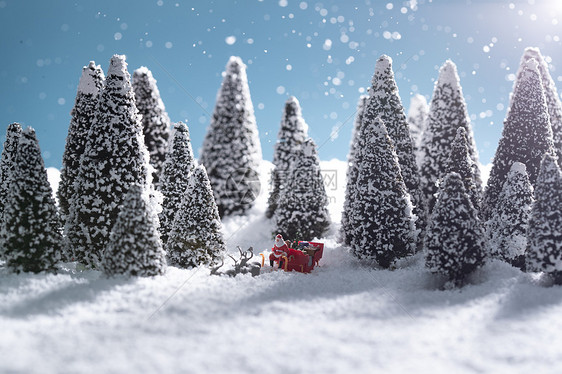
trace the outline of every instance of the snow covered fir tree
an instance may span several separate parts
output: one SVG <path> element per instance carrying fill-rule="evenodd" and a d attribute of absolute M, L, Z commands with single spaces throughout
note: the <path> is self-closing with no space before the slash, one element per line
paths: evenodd
<path fill-rule="evenodd" d="M 459 174 L 452 172 L 446 175 L 439 189 L 439 193 L 429 222 L 424 242 L 425 260 L 426 266 L 431 272 L 442 274 L 448 279 L 448 283 L 454 286 L 462 286 L 467 276 L 483 264 L 485 259 L 485 247 L 483 226 L 478 217 L 477 212 L 465 190 L 463 180 Z"/>
<path fill-rule="evenodd" d="M 149 185 L 149 156 L 144 143 L 141 119 L 136 108 L 134 94 L 124 56 L 114 55 L 111 59 L 104 87 L 100 96 L 93 124 L 89 132 L 85 150 L 81 162 L 76 184 L 78 188 L 76 197 L 73 201 L 65 228 L 67 249 L 73 254 L 74 260 L 98 267 L 109 240 L 110 233 L 116 221 L 119 209 L 127 192 L 133 184 Z"/>
<path fill-rule="evenodd" d="M 19 140 L 23 129 L 19 123 L 13 123 L 8 126 L 6 133 L 6 140 L 4 144 L 0 160 L 0 228 L 2 227 L 4 209 L 10 193 L 11 180 L 16 166 L 15 164 Z M 2 246 L 0 249 L 0 260 L 3 259 L 4 254 Z M 0 229 L 0 241 L 2 240 L 2 232 Z"/>
<path fill-rule="evenodd" d="M 474 163 L 469 154 L 465 128 L 459 127 L 455 138 L 451 146 L 451 153 L 445 168 L 445 173 L 455 172 L 460 175 L 467 193 L 474 207 L 478 212 L 481 202 L 481 194 L 482 192 L 476 180 L 475 171 L 477 167 Z"/>
<path fill-rule="evenodd" d="M 426 220 L 426 213 L 421 189 L 419 172 L 416 161 L 412 139 L 409 132 L 409 128 L 399 94 L 392 69 L 392 59 L 383 54 L 376 62 L 375 71 L 372 81 L 372 85 L 363 118 L 363 126 L 379 117 L 385 125 L 395 150 L 399 162 L 401 174 L 413 205 L 413 213 L 417 218 L 416 224 L 418 228 L 424 229 Z"/>
<path fill-rule="evenodd" d="M 354 225 L 352 221 L 353 217 L 349 215 L 355 196 L 355 189 L 359 170 L 358 166 L 359 162 L 359 150 L 356 148 L 360 142 L 359 135 L 368 98 L 368 95 L 361 95 L 358 102 L 349 153 L 347 159 L 346 184 L 345 197 L 341 220 L 340 238 L 343 243 L 349 246 L 351 244 Z"/>
<path fill-rule="evenodd" d="M 206 168 L 219 211 L 220 217 L 236 214 L 243 214 L 253 206 L 256 196 L 256 187 L 259 177 L 259 167 L 262 157 L 260 141 L 246 73 L 246 66 L 239 57 L 231 57 L 227 64 L 224 78 L 218 93 L 215 108 L 202 147 L 199 162 Z"/>
<path fill-rule="evenodd" d="M 286 177 L 286 188 L 282 189 L 274 216 L 274 230 L 273 235 L 280 234 L 286 239 L 291 240 L 306 238 L 321 238 L 326 232 L 330 224 L 330 216 L 327 208 L 328 200 L 320 168 L 316 145 L 312 139 L 307 139 L 298 150 L 296 157 Z"/>
<path fill-rule="evenodd" d="M 62 259 L 62 241 L 61 226 L 50 183 L 47 178 L 47 174 L 41 154 L 35 132 L 31 127 L 21 133 L 17 147 L 17 152 L 8 195 L 5 201 L 0 244 L 5 257 L 7 267 L 15 272 L 28 272 L 55 271 L 55 265 Z"/>
<path fill-rule="evenodd" d="M 163 195 L 162 210 L 159 215 L 160 221 L 160 230 L 162 242 L 166 244 L 173 225 L 176 213 L 180 210 L 183 198 L 184 198 L 191 174 L 195 166 L 195 162 L 190 137 L 189 130 L 186 124 L 180 122 L 174 125 L 173 136 L 170 149 L 164 162 L 158 188 Z"/>
<path fill-rule="evenodd" d="M 125 196 L 117 218 L 110 235 L 110 239 L 102 258 L 102 269 L 109 276 L 121 275 L 130 276 L 152 276 L 164 274 L 166 267 L 166 256 L 157 230 L 158 224 L 158 219 L 149 195 L 149 190 L 146 185 L 132 185 L 129 191 Z"/>
<path fill-rule="evenodd" d="M 497 200 L 507 176 L 513 162 L 525 163 L 530 182 L 534 186 L 538 176 L 541 160 L 544 153 L 554 153 L 552 131 L 549 119 L 547 103 L 541 81 L 538 64 L 534 58 L 524 62 L 521 73 L 515 87 L 514 92 L 504 125 L 501 137 L 493 160 L 493 164 L 484 195 L 482 206 L 482 216 L 486 221 L 492 217 L 497 206 Z"/>
<path fill-rule="evenodd" d="M 360 155 L 359 172 L 356 183 L 355 196 L 348 215 L 355 226 L 352 238 L 351 249 L 353 254 L 362 259 L 374 259 L 382 268 L 388 268 L 398 259 L 414 254 L 416 247 L 416 237 L 415 218 L 412 213 L 412 206 L 407 189 L 401 174 L 397 156 L 385 126 L 380 118 L 375 118 L 374 121 L 364 121 L 360 131 L 358 149 Z"/>
<path fill-rule="evenodd" d="M 222 226 L 210 183 L 204 166 L 199 165 L 194 170 L 190 178 L 188 186 L 182 199 L 181 207 L 177 214 L 165 248 L 167 251 L 169 264 L 182 268 L 196 267 L 200 265 L 216 265 L 224 256 L 226 248 L 222 232 Z"/>
<path fill-rule="evenodd" d="M 153 176 L 153 182 L 157 184 L 166 156 L 170 132 L 171 123 L 162 100 L 157 86 L 157 82 L 153 77 L 152 73 L 147 67 L 140 67 L 134 71 L 132 81 L 133 88 L 135 93 L 136 103 L 137 108 L 142 118 L 144 141 L 150 155 L 150 163 L 154 169 Z"/>
<path fill-rule="evenodd" d="M 527 238 L 526 265 L 527 271 L 544 272 L 550 275 L 556 284 L 562 284 L 562 174 L 554 155 L 546 153 L 542 161 L 535 189 L 535 201 L 532 207 L 528 225 Z"/>
<path fill-rule="evenodd" d="M 299 102 L 293 95 L 285 103 L 283 114 L 277 138 L 277 141 L 274 147 L 273 163 L 274 167 L 271 178 L 272 188 L 268 200 L 268 204 L 266 212 L 266 217 L 271 218 L 276 210 L 278 197 L 288 181 L 288 173 L 292 163 L 298 153 L 298 149 L 306 139 L 308 126 L 304 120 Z"/>
<path fill-rule="evenodd" d="M 92 125 L 100 92 L 103 86 L 105 78 L 104 74 L 100 66 L 96 65 L 94 61 L 90 61 L 90 63 L 82 69 L 82 74 L 79 83 L 74 106 L 71 112 L 71 118 L 65 148 L 63 155 L 59 186 L 57 191 L 57 195 L 62 222 L 66 221 L 72 201 L 76 196 L 75 182 L 80 168 L 80 158 L 84 152 L 89 131 Z"/>
<path fill-rule="evenodd" d="M 525 268 L 525 252 L 527 245 L 527 234 L 529 218 L 533 201 L 533 188 L 530 183 L 524 163 L 514 162 L 511 167 L 498 199 L 498 204 L 493 216 L 486 224 L 486 232 L 488 251 L 491 256 L 501 259 L 511 264 L 524 270 Z"/>
<path fill-rule="evenodd" d="M 414 146 L 414 152 L 416 156 L 416 160 L 419 168 L 421 165 L 421 157 L 420 146 L 425 128 L 427 124 L 427 120 L 429 113 L 429 106 L 424 95 L 417 94 L 411 97 L 407 118 L 410 132 Z"/>
<path fill-rule="evenodd" d="M 420 169 L 422 190 L 426 201 L 428 211 L 431 212 L 435 199 L 434 195 L 437 191 L 436 182 L 445 175 L 446 166 L 451 153 L 451 148 L 458 128 L 463 127 L 466 131 L 466 135 L 469 153 L 476 167 L 478 163 L 477 152 L 469 118 L 458 75 L 456 66 L 451 60 L 447 60 L 441 67 L 430 104 L 430 108 L 426 128 L 421 143 L 422 165 Z M 475 178 L 477 188 L 481 189 L 481 180 L 479 168 L 475 167 Z"/>
<path fill-rule="evenodd" d="M 544 90 L 553 136 L 553 142 L 554 148 L 560 158 L 562 155 L 562 104 L 555 84 L 549 72 L 548 65 L 538 48 L 529 47 L 525 49 L 517 74 L 517 78 L 514 84 L 514 91 L 516 88 L 517 82 L 520 78 L 524 70 L 525 62 L 534 59 L 538 62 L 538 68 L 541 78 L 542 85 Z"/>

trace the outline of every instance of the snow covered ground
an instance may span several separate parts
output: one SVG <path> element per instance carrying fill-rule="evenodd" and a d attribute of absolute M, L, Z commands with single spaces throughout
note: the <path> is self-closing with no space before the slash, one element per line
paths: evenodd
<path fill-rule="evenodd" d="M 239 373 L 347 372 L 416 373 L 550 373 L 559 372 L 562 360 L 562 287 L 552 287 L 538 275 L 523 273 L 502 262 L 490 262 L 473 276 L 471 283 L 460 290 L 440 290 L 443 281 L 425 271 L 421 255 L 402 262 L 397 270 L 379 270 L 357 261 L 335 242 L 336 223 L 325 241 L 324 258 L 312 274 L 273 272 L 254 278 L 246 274 L 235 278 L 210 276 L 207 268 L 184 270 L 171 267 L 164 276 L 152 278 L 110 279 L 95 271 L 77 271 L 70 266 L 57 275 L 10 274 L 0 268 L 0 373 L 102 372 L 173 373 Z M 262 193 L 249 216 L 230 218 L 223 222 L 230 252 L 253 245 L 257 252 L 271 247 L 271 224 L 262 217 L 267 193 Z M 343 162 L 333 161 L 322 164 L 324 170 L 337 170 L 338 181 L 331 210 L 334 221 L 338 221 L 345 175 Z"/>

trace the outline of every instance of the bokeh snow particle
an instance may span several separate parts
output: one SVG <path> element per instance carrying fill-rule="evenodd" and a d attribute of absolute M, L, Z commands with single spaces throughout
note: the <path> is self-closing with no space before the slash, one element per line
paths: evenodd
<path fill-rule="evenodd" d="M 117 40 L 117 41 L 122 39 L 122 34 L 120 32 L 116 32 L 114 35 L 114 39 Z"/>
<path fill-rule="evenodd" d="M 232 36 L 227 36 L 225 39 L 226 44 L 231 45 L 235 44 L 236 42 L 236 37 L 231 35 Z"/>
<path fill-rule="evenodd" d="M 299 6 L 301 10 L 306 10 L 308 7 L 308 3 L 304 1 L 300 2 Z"/>
<path fill-rule="evenodd" d="M 66 101 L 65 99 L 61 97 L 62 98 L 58 98 L 57 102 L 59 105 L 63 105 L 67 102 Z"/>
<path fill-rule="evenodd" d="M 171 41 L 170 43 L 169 41 L 165 43 L 165 48 L 170 49 L 174 46 L 173 45 Z"/>
<path fill-rule="evenodd" d="M 285 93 L 285 87 L 283 86 L 279 86 L 276 88 L 276 92 L 281 95 Z"/>
<path fill-rule="evenodd" d="M 288 4 L 288 0 L 279 0 L 279 6 L 282 7 L 286 7 Z"/>

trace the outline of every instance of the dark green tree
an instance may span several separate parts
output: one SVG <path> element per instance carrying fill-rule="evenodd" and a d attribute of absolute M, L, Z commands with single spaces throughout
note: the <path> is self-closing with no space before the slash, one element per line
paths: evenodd
<path fill-rule="evenodd" d="M 562 104 L 554 81 L 550 75 L 548 65 L 538 48 L 532 48 L 530 47 L 525 49 L 525 51 L 521 59 L 521 63 L 517 74 L 517 78 L 514 84 L 514 89 L 524 70 L 524 63 L 534 58 L 538 63 L 538 67 L 540 74 L 543 88 L 545 92 L 545 96 L 553 135 L 553 142 L 554 148 L 557 153 L 559 158 L 562 157 Z"/>
<path fill-rule="evenodd" d="M 95 116 L 95 112 L 100 92 L 103 86 L 105 77 L 100 65 L 95 65 L 95 61 L 90 61 L 88 66 L 83 67 L 75 100 L 74 106 L 71 112 L 71 118 L 62 161 L 62 165 L 58 190 L 57 194 L 61 217 L 64 224 L 69 214 L 69 210 L 73 200 L 76 196 L 75 182 L 79 172 L 80 164 L 80 159 L 85 149 L 89 131 L 92 125 Z"/>
<path fill-rule="evenodd" d="M 316 145 L 312 139 L 307 139 L 298 150 L 296 157 L 288 173 L 288 183 L 282 191 L 278 201 L 278 205 L 274 215 L 275 229 L 273 235 L 280 234 L 289 240 L 297 237 L 306 239 L 321 238 L 330 225 L 330 217 L 327 209 L 328 201 L 320 169 Z"/>
<path fill-rule="evenodd" d="M 556 284 L 562 284 L 562 174 L 556 160 L 555 156 L 547 153 L 543 158 L 535 189 L 535 201 L 532 207 L 528 225 L 527 238 L 526 264 L 527 270 L 537 272 L 541 271 L 550 275 Z"/>
<path fill-rule="evenodd" d="M 102 268 L 108 276 L 122 275 L 129 276 L 154 276 L 163 274 L 166 269 L 166 256 L 157 230 L 158 222 L 157 215 L 152 205 L 147 186 L 133 184 L 124 199 L 114 226 L 113 226 L 107 248 L 103 255 Z"/>
<path fill-rule="evenodd" d="M 369 96 L 363 94 L 359 99 L 357 106 L 356 114 L 350 147 L 347 161 L 346 184 L 345 198 L 344 203 L 341 220 L 341 227 L 340 236 L 343 243 L 349 246 L 352 242 L 353 233 L 355 224 L 352 220 L 353 216 L 351 212 L 353 203 L 355 196 L 355 190 L 357 179 L 359 172 L 359 153 L 357 148 L 360 142 L 359 135 L 367 102 Z"/>
<path fill-rule="evenodd" d="M 111 59 L 106 80 L 96 110 L 96 116 L 88 134 L 88 139 L 84 153 L 81 159 L 80 169 L 76 184 L 78 186 L 77 197 L 73 201 L 65 228 L 68 249 L 73 255 L 73 259 L 98 268 L 109 241 L 110 233 L 116 221 L 120 206 L 123 202 L 125 195 L 133 184 L 150 185 L 149 156 L 144 143 L 141 119 L 136 108 L 134 94 L 124 56 L 114 55 Z"/>
<path fill-rule="evenodd" d="M 465 190 L 463 180 L 459 174 L 452 172 L 446 175 L 439 189 L 439 194 L 430 219 L 424 243 L 426 267 L 433 272 L 445 275 L 453 286 L 462 286 L 467 276 L 483 264 L 485 259 L 484 236 L 483 226 L 478 218 L 476 210 L 471 202 L 469 197 Z"/>
<path fill-rule="evenodd" d="M 431 212 L 435 201 L 434 196 L 438 189 L 435 182 L 444 175 L 447 163 L 451 153 L 451 147 L 459 127 L 463 127 L 466 131 L 469 154 L 474 163 L 474 172 L 477 189 L 481 189 L 481 179 L 478 164 L 478 158 L 472 130 L 456 67 L 452 60 L 447 60 L 441 68 L 439 74 L 430 104 L 430 109 L 426 128 L 421 141 L 422 165 L 420 169 L 422 190 L 426 201 L 428 211 Z"/>
<path fill-rule="evenodd" d="M 21 125 L 17 123 L 13 123 L 8 126 L 6 134 L 6 138 L 0 160 L 0 228 L 2 227 L 4 208 L 6 202 L 7 202 L 12 182 L 12 178 L 15 168 L 15 160 L 17 153 L 17 148 L 22 131 Z M 3 249 L 0 247 L 0 261 L 4 256 Z M 0 242 L 2 239 L 2 233 L 0 229 Z"/>
<path fill-rule="evenodd" d="M 221 217 L 236 214 L 243 214 L 253 206 L 256 196 L 256 185 L 259 181 L 259 166 L 262 158 L 261 147 L 246 72 L 246 67 L 239 57 L 231 57 L 227 65 L 223 81 L 217 96 L 217 100 L 208 130 L 204 140 L 199 161 L 206 168 L 219 211 Z"/>
<path fill-rule="evenodd" d="M 518 162 L 514 162 L 511 167 L 498 199 L 498 207 L 490 220 L 486 223 L 486 236 L 488 240 L 488 252 L 492 256 L 503 260 L 523 270 L 525 269 L 525 252 L 527 245 L 527 234 L 529 218 L 533 201 L 533 189 L 531 185 L 527 174 L 525 165 Z"/>
<path fill-rule="evenodd" d="M 170 134 L 171 123 L 162 100 L 157 86 L 157 82 L 153 77 L 152 73 L 147 67 L 141 67 L 134 71 L 132 81 L 133 88 L 135 93 L 136 105 L 142 118 L 143 131 L 145 144 L 150 155 L 150 163 L 154 169 L 153 174 L 153 182 L 157 185 L 166 156 Z"/>
<path fill-rule="evenodd" d="M 307 132 L 308 126 L 303 119 L 300 105 L 298 101 L 295 97 L 291 96 L 285 104 L 279 132 L 277 138 L 277 142 L 274 148 L 273 162 L 274 168 L 272 172 L 272 190 L 268 199 L 268 206 L 266 212 L 266 217 L 271 218 L 276 210 L 279 197 L 282 189 L 285 188 L 288 180 L 288 173 L 292 163 L 300 147 L 307 137 Z"/>
<path fill-rule="evenodd" d="M 414 207 L 413 214 L 417 216 L 416 226 L 423 231 L 426 221 L 426 212 L 420 184 L 420 177 L 415 155 L 413 143 L 406 118 L 392 70 L 392 59 L 384 54 L 376 61 L 375 72 L 372 81 L 372 85 L 363 120 L 364 124 L 373 121 L 378 117 L 384 122 L 398 158 L 401 173 L 412 203 Z"/>
<path fill-rule="evenodd" d="M 35 133 L 32 128 L 28 128 L 20 134 L 10 188 L 4 207 L 4 217 L 0 244 L 5 255 L 6 266 L 14 272 L 29 272 L 54 271 L 56 263 L 61 260 L 62 254 L 61 244 L 62 240 L 61 227 L 52 189 L 49 182 Z"/>
<path fill-rule="evenodd" d="M 361 141 L 357 150 L 361 154 L 355 193 L 350 216 L 356 226 L 353 233 L 351 248 L 353 254 L 362 259 L 375 259 L 381 267 L 388 268 L 398 259 L 411 255 L 415 252 L 416 232 L 410 197 L 400 171 L 400 166 L 390 138 L 384 124 L 379 117 L 372 121 L 363 121 L 359 137 Z"/>
<path fill-rule="evenodd" d="M 460 175 L 466 191 L 474 207 L 478 212 L 480 205 L 482 192 L 479 187 L 476 181 L 475 171 L 476 167 L 468 152 L 468 147 L 466 135 L 466 130 L 462 127 L 457 128 L 457 134 L 451 146 L 451 153 L 445 168 L 445 173 L 455 172 Z"/>
<path fill-rule="evenodd" d="M 490 219 L 497 208 L 497 200 L 507 176 L 513 162 L 520 162 L 525 164 L 531 185 L 535 185 L 539 171 L 541 159 L 545 153 L 554 153 L 552 131 L 549 119 L 548 109 L 537 62 L 534 58 L 525 62 L 514 92 L 501 137 L 493 160 L 493 164 L 484 195 L 481 212 L 482 216 L 486 220 Z"/>
<path fill-rule="evenodd" d="M 169 264 L 183 268 L 196 267 L 200 265 L 216 265 L 223 258 L 226 249 L 222 231 L 222 227 L 217 206 L 214 199 L 210 183 L 203 165 L 199 165 L 194 169 L 182 200 L 182 205 L 176 216 L 172 230 L 169 235 L 167 246 Z"/>
<path fill-rule="evenodd" d="M 174 134 L 169 152 L 166 160 L 163 165 L 162 172 L 159 184 L 159 191 L 163 194 L 162 210 L 159 216 L 160 220 L 160 230 L 162 242 L 166 245 L 169 234 L 172 229 L 176 213 L 180 210 L 181 204 L 186 191 L 191 174 L 195 166 L 195 162 L 191 144 L 189 129 L 184 123 L 180 122 L 174 125 Z"/>

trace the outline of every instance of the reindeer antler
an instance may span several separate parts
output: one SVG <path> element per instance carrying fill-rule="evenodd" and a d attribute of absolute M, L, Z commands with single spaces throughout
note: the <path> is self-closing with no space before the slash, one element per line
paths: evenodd
<path fill-rule="evenodd" d="M 221 264 L 215 267 L 211 267 L 211 271 L 210 274 L 212 275 L 216 275 L 219 268 L 221 268 L 224 264 L 224 260 L 225 259 L 221 258 Z"/>

